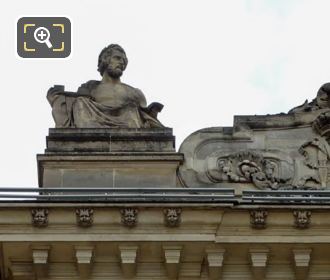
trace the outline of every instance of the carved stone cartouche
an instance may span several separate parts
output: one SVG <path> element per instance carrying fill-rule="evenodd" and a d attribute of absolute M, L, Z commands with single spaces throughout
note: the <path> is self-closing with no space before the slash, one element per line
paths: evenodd
<path fill-rule="evenodd" d="M 327 187 L 328 171 L 329 166 L 328 162 L 330 155 L 330 146 L 324 138 L 317 137 L 310 141 L 305 142 L 299 149 L 299 153 L 304 157 L 304 163 L 307 168 L 304 175 L 300 178 L 297 185 L 304 188 L 317 189 L 323 189 Z"/>
<path fill-rule="evenodd" d="M 220 182 L 224 181 L 240 183 L 253 183 L 258 189 L 278 189 L 287 182 L 290 178 L 281 178 L 276 173 L 278 163 L 274 160 L 266 159 L 259 152 L 247 150 L 231 154 L 227 156 L 218 158 L 217 164 L 219 169 L 214 172 L 208 171 L 208 175 L 211 180 L 215 182 Z"/>

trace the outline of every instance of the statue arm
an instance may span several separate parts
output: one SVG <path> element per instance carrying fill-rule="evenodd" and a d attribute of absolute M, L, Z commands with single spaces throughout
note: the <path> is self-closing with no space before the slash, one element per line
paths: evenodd
<path fill-rule="evenodd" d="M 73 127 L 72 110 L 72 104 L 74 99 L 72 98 L 67 98 L 67 97 L 64 93 L 64 87 L 62 86 L 55 86 L 51 88 L 50 88 L 47 93 L 47 99 L 49 102 L 52 108 L 52 113 L 55 123 L 56 127 Z"/>
<path fill-rule="evenodd" d="M 157 119 L 157 114 L 161 112 L 164 106 L 163 104 L 156 102 L 154 102 L 150 104 L 147 108 L 147 113 L 154 118 Z"/>
<path fill-rule="evenodd" d="M 144 95 L 141 90 L 137 89 L 137 92 L 139 96 L 141 110 L 145 112 L 150 116 L 156 119 L 159 112 L 161 112 L 163 108 L 163 106 L 161 103 L 155 102 L 151 103 L 148 107 L 147 104 L 146 99 Z"/>
<path fill-rule="evenodd" d="M 140 89 L 135 89 L 136 91 L 137 96 L 139 104 L 141 108 L 145 108 L 147 107 L 147 103 L 146 99 L 144 95 Z"/>
<path fill-rule="evenodd" d="M 91 91 L 101 82 L 92 80 L 83 84 L 78 88 L 77 92 L 73 92 L 67 91 L 64 90 L 64 86 L 55 86 L 50 88 L 47 93 L 47 98 L 50 104 L 53 105 L 54 101 L 60 96 L 71 97 L 85 97 L 92 98 Z"/>

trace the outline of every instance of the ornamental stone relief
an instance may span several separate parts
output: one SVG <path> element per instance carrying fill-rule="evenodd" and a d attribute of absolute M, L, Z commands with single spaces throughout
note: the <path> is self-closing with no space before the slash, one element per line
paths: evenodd
<path fill-rule="evenodd" d="M 295 210 L 294 212 L 293 210 L 294 222 L 295 227 L 301 229 L 305 229 L 309 227 L 310 226 L 311 218 L 311 211 L 307 210 Z"/>
<path fill-rule="evenodd" d="M 93 222 L 93 209 L 89 208 L 78 208 L 80 209 L 76 209 L 76 212 L 77 224 L 82 227 L 88 227 L 92 226 Z"/>
<path fill-rule="evenodd" d="M 42 208 L 31 209 L 32 221 L 32 225 L 36 227 L 44 227 L 48 226 L 48 213 L 49 213 L 48 209 Z"/>
<path fill-rule="evenodd" d="M 312 189 L 316 190 L 329 189 L 330 183 L 330 98 L 330 82 L 320 88 L 315 99 L 310 102 L 306 101 L 303 105 L 294 108 L 287 113 L 282 113 L 270 115 L 235 116 L 233 127 L 214 127 L 201 129 L 193 133 L 184 140 L 178 152 L 184 153 L 185 160 L 178 173 L 179 182 L 185 187 L 213 187 L 233 188 L 239 193 L 245 190 L 279 190 Z"/>
<path fill-rule="evenodd" d="M 165 225 L 168 227 L 176 227 L 180 225 L 181 221 L 181 209 L 179 208 L 168 208 L 164 209 L 164 217 Z"/>
<path fill-rule="evenodd" d="M 134 208 L 124 208 L 120 210 L 121 216 L 121 220 L 122 224 L 128 227 L 132 227 L 136 226 L 137 222 L 138 213 L 138 209 Z"/>
<path fill-rule="evenodd" d="M 265 210 L 253 210 L 251 211 L 250 212 L 250 223 L 252 227 L 258 229 L 262 229 L 266 228 L 266 222 L 268 214 L 269 213 Z"/>
<path fill-rule="evenodd" d="M 298 181 L 297 185 L 303 188 L 318 189 L 323 189 L 327 187 L 328 177 L 328 172 L 329 166 L 328 162 L 330 153 L 330 149 L 329 145 L 325 139 L 320 137 L 318 138 L 314 138 L 313 140 L 305 142 L 299 149 L 300 154 L 305 158 L 303 162 L 306 168 L 304 170 L 303 175 Z"/>
<path fill-rule="evenodd" d="M 216 160 L 216 165 L 207 170 L 207 175 L 211 181 L 216 182 L 250 183 L 254 184 L 259 189 L 279 189 L 279 188 L 287 185 L 291 178 L 290 176 L 283 177 L 279 172 L 281 162 L 274 158 L 264 158 L 260 152 L 252 151 L 242 151 L 236 153 L 230 154 L 226 156 L 220 157 Z"/>

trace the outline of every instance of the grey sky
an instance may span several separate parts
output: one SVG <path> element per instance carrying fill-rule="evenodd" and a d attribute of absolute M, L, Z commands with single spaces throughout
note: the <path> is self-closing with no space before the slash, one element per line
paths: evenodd
<path fill-rule="evenodd" d="M 37 186 L 36 154 L 43 152 L 48 128 L 54 126 L 50 108 L 45 97 L 48 88 L 55 84 L 64 84 L 67 90 L 76 90 L 80 84 L 91 79 L 100 79 L 97 70 L 97 56 L 102 48 L 111 43 L 120 43 L 127 52 L 129 63 L 122 80 L 126 83 L 139 88 L 145 93 L 148 102 L 157 101 L 165 105 L 159 119 L 166 125 L 173 128 L 177 139 L 177 149 L 187 135 L 201 128 L 213 126 L 232 126 L 233 115 L 244 114 L 261 114 L 285 112 L 307 99 L 314 98 L 319 87 L 330 79 L 329 52 L 330 48 L 328 11 L 330 7 L 330 0 L 282 0 L 257 0 L 155 1 L 148 0 L 122 1 L 88 1 L 84 0 L 30 1 L 1 1 L 0 33 L 2 40 L 0 51 L 2 74 L 1 93 L 2 101 L 0 113 L 1 130 L 0 151 L 0 186 Z M 73 48 L 71 59 L 66 60 L 24 60 L 16 58 L 15 51 L 16 20 L 22 16 L 67 16 L 72 20 Z"/>

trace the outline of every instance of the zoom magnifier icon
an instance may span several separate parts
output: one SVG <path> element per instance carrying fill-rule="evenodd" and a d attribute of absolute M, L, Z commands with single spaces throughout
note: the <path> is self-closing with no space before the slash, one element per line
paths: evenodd
<path fill-rule="evenodd" d="M 45 27 L 38 27 L 34 32 L 34 39 L 39 43 L 45 43 L 50 50 L 53 47 L 51 42 L 50 41 L 50 31 Z"/>

